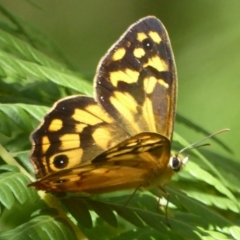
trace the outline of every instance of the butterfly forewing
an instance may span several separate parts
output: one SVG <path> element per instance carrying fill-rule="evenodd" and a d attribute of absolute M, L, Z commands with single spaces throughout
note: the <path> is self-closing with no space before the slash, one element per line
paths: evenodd
<path fill-rule="evenodd" d="M 154 17 L 147 17 L 132 25 L 120 39 L 108 52 L 99 65 L 95 79 L 96 97 L 99 103 L 124 129 L 132 135 L 142 132 L 156 132 L 165 136 L 171 140 L 175 114 L 176 88 L 176 71 L 168 34 L 160 21 Z"/>

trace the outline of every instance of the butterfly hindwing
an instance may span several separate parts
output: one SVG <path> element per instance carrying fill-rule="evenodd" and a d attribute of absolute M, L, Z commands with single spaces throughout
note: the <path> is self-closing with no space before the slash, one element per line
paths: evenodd
<path fill-rule="evenodd" d="M 141 133 L 122 142 L 99 155 L 89 163 L 83 164 L 48 175 L 40 181 L 33 184 L 37 189 L 44 189 L 47 191 L 56 192 L 63 191 L 92 193 L 105 193 L 111 191 L 130 189 L 140 186 L 147 188 L 155 184 L 159 181 L 163 183 L 167 182 L 172 173 L 172 169 L 166 169 L 165 167 L 169 159 L 169 153 L 170 143 L 168 139 L 155 133 Z M 155 167 L 157 163 L 159 167 Z"/>

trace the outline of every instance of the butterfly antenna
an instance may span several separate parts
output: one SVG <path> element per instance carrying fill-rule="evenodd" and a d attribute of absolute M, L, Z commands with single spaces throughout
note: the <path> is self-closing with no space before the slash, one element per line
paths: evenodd
<path fill-rule="evenodd" d="M 197 148 L 204 146 L 210 146 L 210 144 L 208 143 L 200 145 L 199 146 L 198 144 L 204 141 L 217 135 L 224 132 L 230 131 L 230 129 L 226 128 L 227 129 L 223 129 L 216 132 L 196 142 L 186 147 L 181 150 L 180 150 L 178 154 L 182 153 L 183 152 L 188 149 Z M 198 146 L 196 146 L 197 144 Z"/>

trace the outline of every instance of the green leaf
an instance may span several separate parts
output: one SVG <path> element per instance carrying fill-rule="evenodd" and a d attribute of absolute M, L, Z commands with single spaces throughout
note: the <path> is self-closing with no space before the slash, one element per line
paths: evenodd
<path fill-rule="evenodd" d="M 221 193 L 225 195 L 230 199 L 236 203 L 237 203 L 237 201 L 236 199 L 229 189 L 228 189 L 223 185 L 221 181 L 220 181 L 211 174 L 206 171 L 202 169 L 196 164 L 192 162 L 188 162 L 188 163 L 185 168 L 185 170 L 193 176 L 202 181 L 203 181 L 212 186 L 216 189 Z"/>
<path fill-rule="evenodd" d="M 239 240 L 240 238 L 240 227 L 238 226 L 233 226 L 229 228 L 229 230 L 231 234 L 234 238 L 234 239 Z"/>
<path fill-rule="evenodd" d="M 127 221 L 140 228 L 143 228 L 144 226 L 144 225 L 140 219 L 139 218 L 137 214 L 133 211 L 131 210 L 133 209 L 129 208 L 128 209 L 123 206 L 119 206 L 121 207 L 115 207 L 114 210 L 117 211 L 118 215 Z"/>
<path fill-rule="evenodd" d="M 176 121 L 178 121 L 178 122 L 186 125 L 187 127 L 192 129 L 198 132 L 202 133 L 206 136 L 213 134 L 208 131 L 207 132 L 204 128 L 197 124 L 191 121 L 182 115 L 178 113 L 176 115 Z M 214 137 L 210 138 L 217 143 L 228 152 L 231 153 L 232 153 L 232 150 L 225 144 L 214 136 Z"/>
<path fill-rule="evenodd" d="M 71 239 L 72 240 L 76 239 L 77 240 L 77 238 L 74 232 L 62 218 L 58 217 L 43 216 L 39 216 L 35 218 L 34 218 L 28 222 L 14 229 L 0 233 L 0 239 L 3 240 L 11 240 L 15 239 L 22 240 L 37 240 L 56 239 L 67 240 Z"/>
<path fill-rule="evenodd" d="M 0 114 L 1 118 L 0 131 L 1 132 L 7 136 L 11 136 L 16 130 L 20 130 L 23 132 L 31 132 L 34 127 L 37 123 L 37 121 L 40 122 L 40 120 L 46 113 L 48 108 L 40 106 L 31 105 L 23 104 L 1 104 L 0 102 Z"/>
<path fill-rule="evenodd" d="M 190 191 L 187 191 L 188 196 L 192 197 L 199 200 L 200 201 L 206 205 L 210 206 L 214 206 L 219 209 L 226 210 L 230 210 L 236 213 L 239 213 L 239 208 L 235 203 L 235 202 L 228 198 L 214 195 L 212 194 L 203 193 L 199 191 L 194 191 L 188 190 Z"/>
<path fill-rule="evenodd" d="M 72 74 L 68 74 L 57 71 L 49 67 L 39 65 L 35 63 L 31 63 L 26 61 L 14 58 L 0 51 L 0 65 L 3 69 L 9 78 L 19 78 L 23 81 L 28 78 L 32 78 L 32 79 L 36 78 L 42 81 L 51 81 L 61 86 L 66 87 L 85 94 L 88 95 L 92 94 L 92 87 L 87 81 L 76 76 Z"/>
<path fill-rule="evenodd" d="M 53 60 L 37 50 L 27 43 L 0 29 L 0 46 L 5 50 L 3 51 L 9 52 L 16 55 L 23 60 L 26 60 L 33 63 L 36 63 L 43 66 L 52 68 L 53 69 L 63 72 L 70 72 L 69 70 L 65 69 L 65 67 L 59 63 Z"/>
<path fill-rule="evenodd" d="M 72 198 L 73 199 L 69 198 L 70 199 L 62 199 L 61 202 L 76 220 L 79 224 L 87 228 L 92 228 L 93 225 L 90 213 L 89 212 L 88 208 L 84 200 L 78 199 L 76 202 L 76 199 Z"/>
<path fill-rule="evenodd" d="M 0 203 L 8 209 L 11 209 L 14 205 L 16 200 L 21 204 L 25 203 L 28 199 L 30 199 L 34 202 L 37 198 L 36 192 L 34 189 L 30 188 L 27 187 L 28 183 L 30 182 L 28 178 L 23 174 L 18 171 L 13 171 L 9 172 L 5 172 L 0 174 Z M 14 170 L 17 168 L 13 167 L 9 168 L 2 167 L 1 170 L 5 169 L 6 170 Z"/>
<path fill-rule="evenodd" d="M 223 217 L 219 214 L 207 206 L 196 200 L 187 196 L 187 195 L 179 191 L 173 189 L 167 188 L 167 192 L 168 191 L 170 195 L 170 199 L 173 204 L 179 207 L 184 207 L 188 212 L 193 213 L 199 216 L 204 220 L 202 221 L 207 221 L 209 224 L 222 227 L 231 224 L 231 222 Z"/>
<path fill-rule="evenodd" d="M 98 201 L 88 201 L 88 203 L 93 210 L 98 214 L 98 216 L 108 223 L 110 225 L 114 227 L 116 227 L 118 226 L 116 217 L 112 210 L 108 205 L 108 204 L 103 203 Z"/>
<path fill-rule="evenodd" d="M 185 237 L 187 239 L 194 239 L 198 240 L 200 239 L 198 235 L 194 232 L 198 230 L 194 228 L 194 227 L 171 218 L 168 218 L 169 224 L 170 224 L 170 228 L 166 226 L 166 221 L 165 216 L 161 216 L 156 214 L 152 214 L 139 210 L 136 211 L 139 217 L 148 225 L 152 227 L 158 231 L 163 234 L 168 235 L 171 229 L 174 229 L 174 234 Z"/>

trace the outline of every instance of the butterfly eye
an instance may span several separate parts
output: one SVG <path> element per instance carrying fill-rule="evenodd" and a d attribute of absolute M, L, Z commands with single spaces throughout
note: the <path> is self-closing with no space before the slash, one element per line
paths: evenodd
<path fill-rule="evenodd" d="M 178 172 L 180 170 L 182 163 L 180 159 L 176 156 L 170 158 L 170 163 L 169 161 L 170 166 L 174 171 Z"/>
<path fill-rule="evenodd" d="M 61 169 L 66 167 L 67 166 L 69 161 L 68 162 L 68 157 L 65 155 L 59 155 L 55 157 L 53 163 L 55 167 Z"/>
<path fill-rule="evenodd" d="M 148 50 L 152 50 L 153 46 L 153 45 L 150 39 L 146 38 L 147 39 L 144 39 L 142 43 L 145 50 L 150 51 Z"/>

